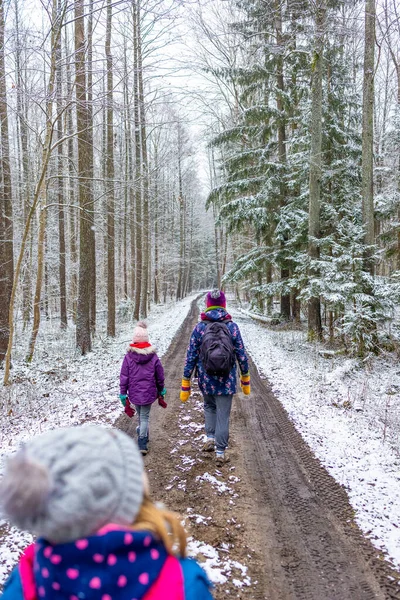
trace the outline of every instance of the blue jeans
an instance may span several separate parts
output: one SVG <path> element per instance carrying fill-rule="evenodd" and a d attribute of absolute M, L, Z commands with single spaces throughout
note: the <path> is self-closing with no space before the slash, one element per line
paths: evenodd
<path fill-rule="evenodd" d="M 139 437 L 144 438 L 148 438 L 149 426 L 149 417 L 152 404 L 145 405 L 134 405 L 137 412 L 139 421 Z"/>
<path fill-rule="evenodd" d="M 214 437 L 217 451 L 223 452 L 228 445 L 229 435 L 229 424 L 233 395 L 204 395 L 204 405 L 205 427 L 206 435 L 209 437 Z"/>

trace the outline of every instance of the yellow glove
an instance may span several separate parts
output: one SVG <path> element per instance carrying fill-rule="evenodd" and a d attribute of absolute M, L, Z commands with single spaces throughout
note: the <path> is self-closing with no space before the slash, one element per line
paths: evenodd
<path fill-rule="evenodd" d="M 191 389 L 190 384 L 190 380 L 183 377 L 182 381 L 182 385 L 180 395 L 180 399 L 182 402 L 186 402 L 189 398 Z"/>
<path fill-rule="evenodd" d="M 242 390 L 245 395 L 249 395 L 251 390 L 250 389 L 250 375 L 248 372 L 247 374 L 243 374 L 241 375 L 240 384 Z"/>

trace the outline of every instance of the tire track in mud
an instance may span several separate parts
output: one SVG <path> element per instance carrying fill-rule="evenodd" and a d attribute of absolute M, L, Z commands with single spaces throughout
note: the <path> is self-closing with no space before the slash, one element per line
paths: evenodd
<path fill-rule="evenodd" d="M 271 391 L 271 386 L 259 377 L 256 367 L 251 364 L 252 396 L 248 399 L 238 395 L 238 419 L 235 434 L 247 447 L 245 464 L 260 503 L 268 505 L 274 523 L 275 539 L 283 556 L 282 567 L 287 572 L 290 594 L 286 598 L 313 600 L 330 599 L 368 600 L 375 598 L 400 599 L 400 574 L 391 568 L 389 564 L 363 535 L 354 520 L 354 513 L 344 488 L 337 483 L 322 466 L 291 422 L 286 411 Z M 246 438 L 251 440 L 250 449 Z"/>
<path fill-rule="evenodd" d="M 207 524 L 190 521 L 190 531 L 197 538 L 218 549 L 225 544 L 229 547 L 230 558 L 248 567 L 252 585 L 239 589 L 232 584 L 232 578 L 215 589 L 216 600 L 229 596 L 254 600 L 347 600 L 400 599 L 399 575 L 362 534 L 355 522 L 346 492 L 321 465 L 297 431 L 267 382 L 261 379 L 255 366 L 251 363 L 251 397 L 236 394 L 232 411 L 230 449 L 231 463 L 217 472 L 212 457 L 201 454 L 198 431 L 203 423 L 199 393 L 193 385 L 194 394 L 185 406 L 179 402 L 179 389 L 188 341 L 198 317 L 197 305 L 194 300 L 188 315 L 162 359 L 166 374 L 168 409 L 152 409 L 150 424 L 150 453 L 144 458 L 154 497 L 187 517 L 187 509 L 204 516 Z M 211 472 L 232 488 L 231 482 L 235 480 L 233 496 L 204 486 L 203 480 Z M 115 424 L 135 438 L 136 422 L 122 415 Z M 194 428 L 182 437 L 182 422 L 189 419 Z M 185 478 L 185 484 L 179 488 L 171 484 L 178 476 Z"/>

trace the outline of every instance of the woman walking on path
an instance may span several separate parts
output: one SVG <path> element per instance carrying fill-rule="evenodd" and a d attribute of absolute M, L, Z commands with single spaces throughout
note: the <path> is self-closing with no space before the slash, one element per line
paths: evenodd
<path fill-rule="evenodd" d="M 134 441 L 120 430 L 91 425 L 64 428 L 51 431 L 28 441 L 18 453 L 8 461 L 0 487 L 0 510 L 12 524 L 39 537 L 26 550 L 5 585 L 2 600 L 56 600 L 60 598 L 97 600 L 212 600 L 208 578 L 195 560 L 186 558 L 186 536 L 177 515 L 156 507 L 150 499 L 142 458 Z"/>
<path fill-rule="evenodd" d="M 149 421 L 151 406 L 158 398 L 160 404 L 165 407 L 164 397 L 166 393 L 164 385 L 164 371 L 160 360 L 156 353 L 156 349 L 150 343 L 146 323 L 138 322 L 134 330 L 133 339 L 123 360 L 120 375 L 120 399 L 128 415 L 133 416 L 129 411 L 130 405 L 134 406 L 138 415 L 139 425 L 137 429 L 139 449 L 143 455 L 148 454 L 149 428 Z"/>
<path fill-rule="evenodd" d="M 240 384 L 245 394 L 250 394 L 250 380 L 248 360 L 244 347 L 239 328 L 226 310 L 226 299 L 224 293 L 219 290 L 209 291 L 206 297 L 206 309 L 201 315 L 201 320 L 195 327 L 192 333 L 187 353 L 180 397 L 182 402 L 186 402 L 190 395 L 190 378 L 197 367 L 199 387 L 204 399 L 205 430 L 207 438 L 202 451 L 211 452 L 216 450 L 216 462 L 219 467 L 228 460 L 225 451 L 228 445 L 229 435 L 229 424 L 232 400 L 237 388 L 237 378 L 236 361 L 238 362 L 241 375 L 241 380 Z"/>

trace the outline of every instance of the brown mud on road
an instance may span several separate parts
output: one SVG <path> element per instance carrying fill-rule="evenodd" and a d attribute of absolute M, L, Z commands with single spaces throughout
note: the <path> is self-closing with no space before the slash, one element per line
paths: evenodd
<path fill-rule="evenodd" d="M 261 380 L 253 364 L 251 368 L 252 396 L 235 395 L 231 419 L 230 462 L 216 470 L 213 455 L 202 453 L 203 427 L 202 400 L 197 387 L 193 384 L 191 399 L 184 405 L 179 400 L 179 391 L 186 351 L 191 331 L 198 319 L 198 310 L 195 302 L 162 361 L 165 368 L 168 408 L 164 410 L 157 406 L 152 409 L 150 428 L 150 451 L 144 460 L 149 476 L 153 497 L 182 515 L 199 552 L 196 558 L 219 566 L 220 576 L 214 592 L 216 599 L 236 598 L 252 600 L 347 600 L 400 599 L 400 576 L 361 533 L 353 518 L 353 512 L 344 489 L 338 485 L 317 460 L 290 421 L 282 406 L 272 393 L 267 382 Z M 117 426 L 135 437 L 136 420 L 123 415 L 115 421 Z"/>

